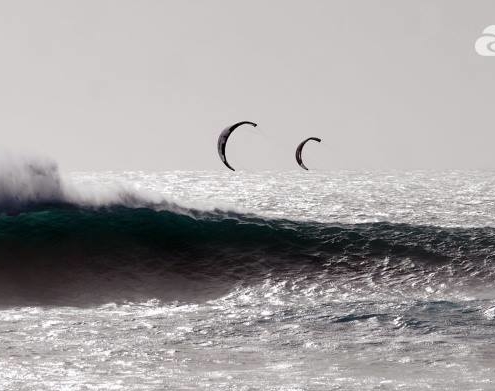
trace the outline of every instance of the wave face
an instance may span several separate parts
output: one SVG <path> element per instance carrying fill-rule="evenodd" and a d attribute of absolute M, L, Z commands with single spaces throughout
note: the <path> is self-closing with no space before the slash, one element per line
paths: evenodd
<path fill-rule="evenodd" d="M 383 282 L 386 289 L 401 285 L 407 295 L 407 287 L 423 286 L 434 283 L 438 285 L 456 278 L 456 284 L 477 286 L 484 281 L 491 281 L 495 248 L 495 228 L 446 228 L 385 223 L 337 224 L 270 219 L 230 212 L 185 209 L 180 212 L 153 208 L 132 208 L 120 206 L 91 208 L 67 204 L 45 204 L 30 207 L 14 216 L 3 214 L 0 218 L 0 260 L 3 298 L 28 298 L 37 300 L 44 296 L 50 301 L 80 295 L 91 296 L 93 284 L 99 295 L 115 293 L 122 299 L 135 297 L 136 292 L 143 296 L 179 299 L 184 286 L 173 285 L 178 281 L 195 283 L 202 295 L 223 293 L 239 282 L 246 283 L 269 276 L 288 278 L 304 274 L 310 281 L 325 275 L 323 282 L 361 277 Z"/>

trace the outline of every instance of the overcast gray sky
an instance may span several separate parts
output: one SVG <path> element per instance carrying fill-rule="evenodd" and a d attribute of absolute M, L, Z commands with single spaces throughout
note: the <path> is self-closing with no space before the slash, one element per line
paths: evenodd
<path fill-rule="evenodd" d="M 11 151 L 33 151 L 53 157 L 66 170 L 147 169 L 224 169 L 216 153 L 216 137 L 226 125 L 245 119 L 259 123 L 257 130 L 238 129 L 228 145 L 228 158 L 234 166 L 251 169 L 295 169 L 294 148 L 303 137 L 320 136 L 325 145 L 308 145 L 306 155 L 312 165 L 321 168 L 495 168 L 493 146 L 495 139 L 495 58 L 476 55 L 474 43 L 486 26 L 495 24 L 495 1 L 348 1 L 214 1 L 79 0 L 0 1 L 0 144 Z"/>

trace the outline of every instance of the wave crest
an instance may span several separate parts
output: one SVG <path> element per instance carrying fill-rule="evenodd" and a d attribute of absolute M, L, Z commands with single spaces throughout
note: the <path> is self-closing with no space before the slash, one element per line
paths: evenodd
<path fill-rule="evenodd" d="M 144 208 L 169 209 L 177 212 L 183 209 L 174 203 L 166 200 L 158 194 L 135 189 L 119 184 L 108 185 L 103 188 L 94 184 L 86 184 L 82 186 L 77 186 L 68 179 L 62 176 L 58 167 L 57 163 L 47 158 L 32 156 L 13 156 L 7 153 L 2 153 L 0 160 L 0 212 L 15 214 L 45 205 L 70 205 L 91 208 L 115 206 L 121 206 L 131 208 Z"/>

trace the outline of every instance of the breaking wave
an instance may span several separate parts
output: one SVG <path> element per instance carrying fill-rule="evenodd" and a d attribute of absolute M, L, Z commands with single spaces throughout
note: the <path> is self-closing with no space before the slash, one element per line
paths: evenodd
<path fill-rule="evenodd" d="M 448 228 L 387 223 L 351 224 L 332 224 L 264 218 L 254 215 L 218 210 L 208 211 L 182 207 L 162 199 L 121 188 L 108 193 L 88 192 L 82 193 L 62 180 L 54 163 L 22 160 L 3 168 L 0 187 L 0 303 L 12 304 L 20 302 L 71 303 L 152 297 L 164 299 L 203 299 L 225 293 L 238 284 L 250 284 L 267 278 L 288 280 L 305 278 L 308 282 L 317 281 L 322 286 L 329 281 L 344 284 L 353 279 L 363 286 L 383 286 L 400 290 L 407 294 L 407 287 L 441 286 L 454 280 L 456 285 L 475 286 L 493 281 L 493 264 L 495 257 L 495 228 Z"/>

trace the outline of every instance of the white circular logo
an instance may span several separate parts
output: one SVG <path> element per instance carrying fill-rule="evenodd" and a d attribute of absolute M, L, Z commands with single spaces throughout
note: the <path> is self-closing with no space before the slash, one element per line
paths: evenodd
<path fill-rule="evenodd" d="M 484 29 L 482 35 L 476 40 L 475 47 L 476 52 L 481 56 L 495 56 L 495 25 L 491 25 Z"/>

